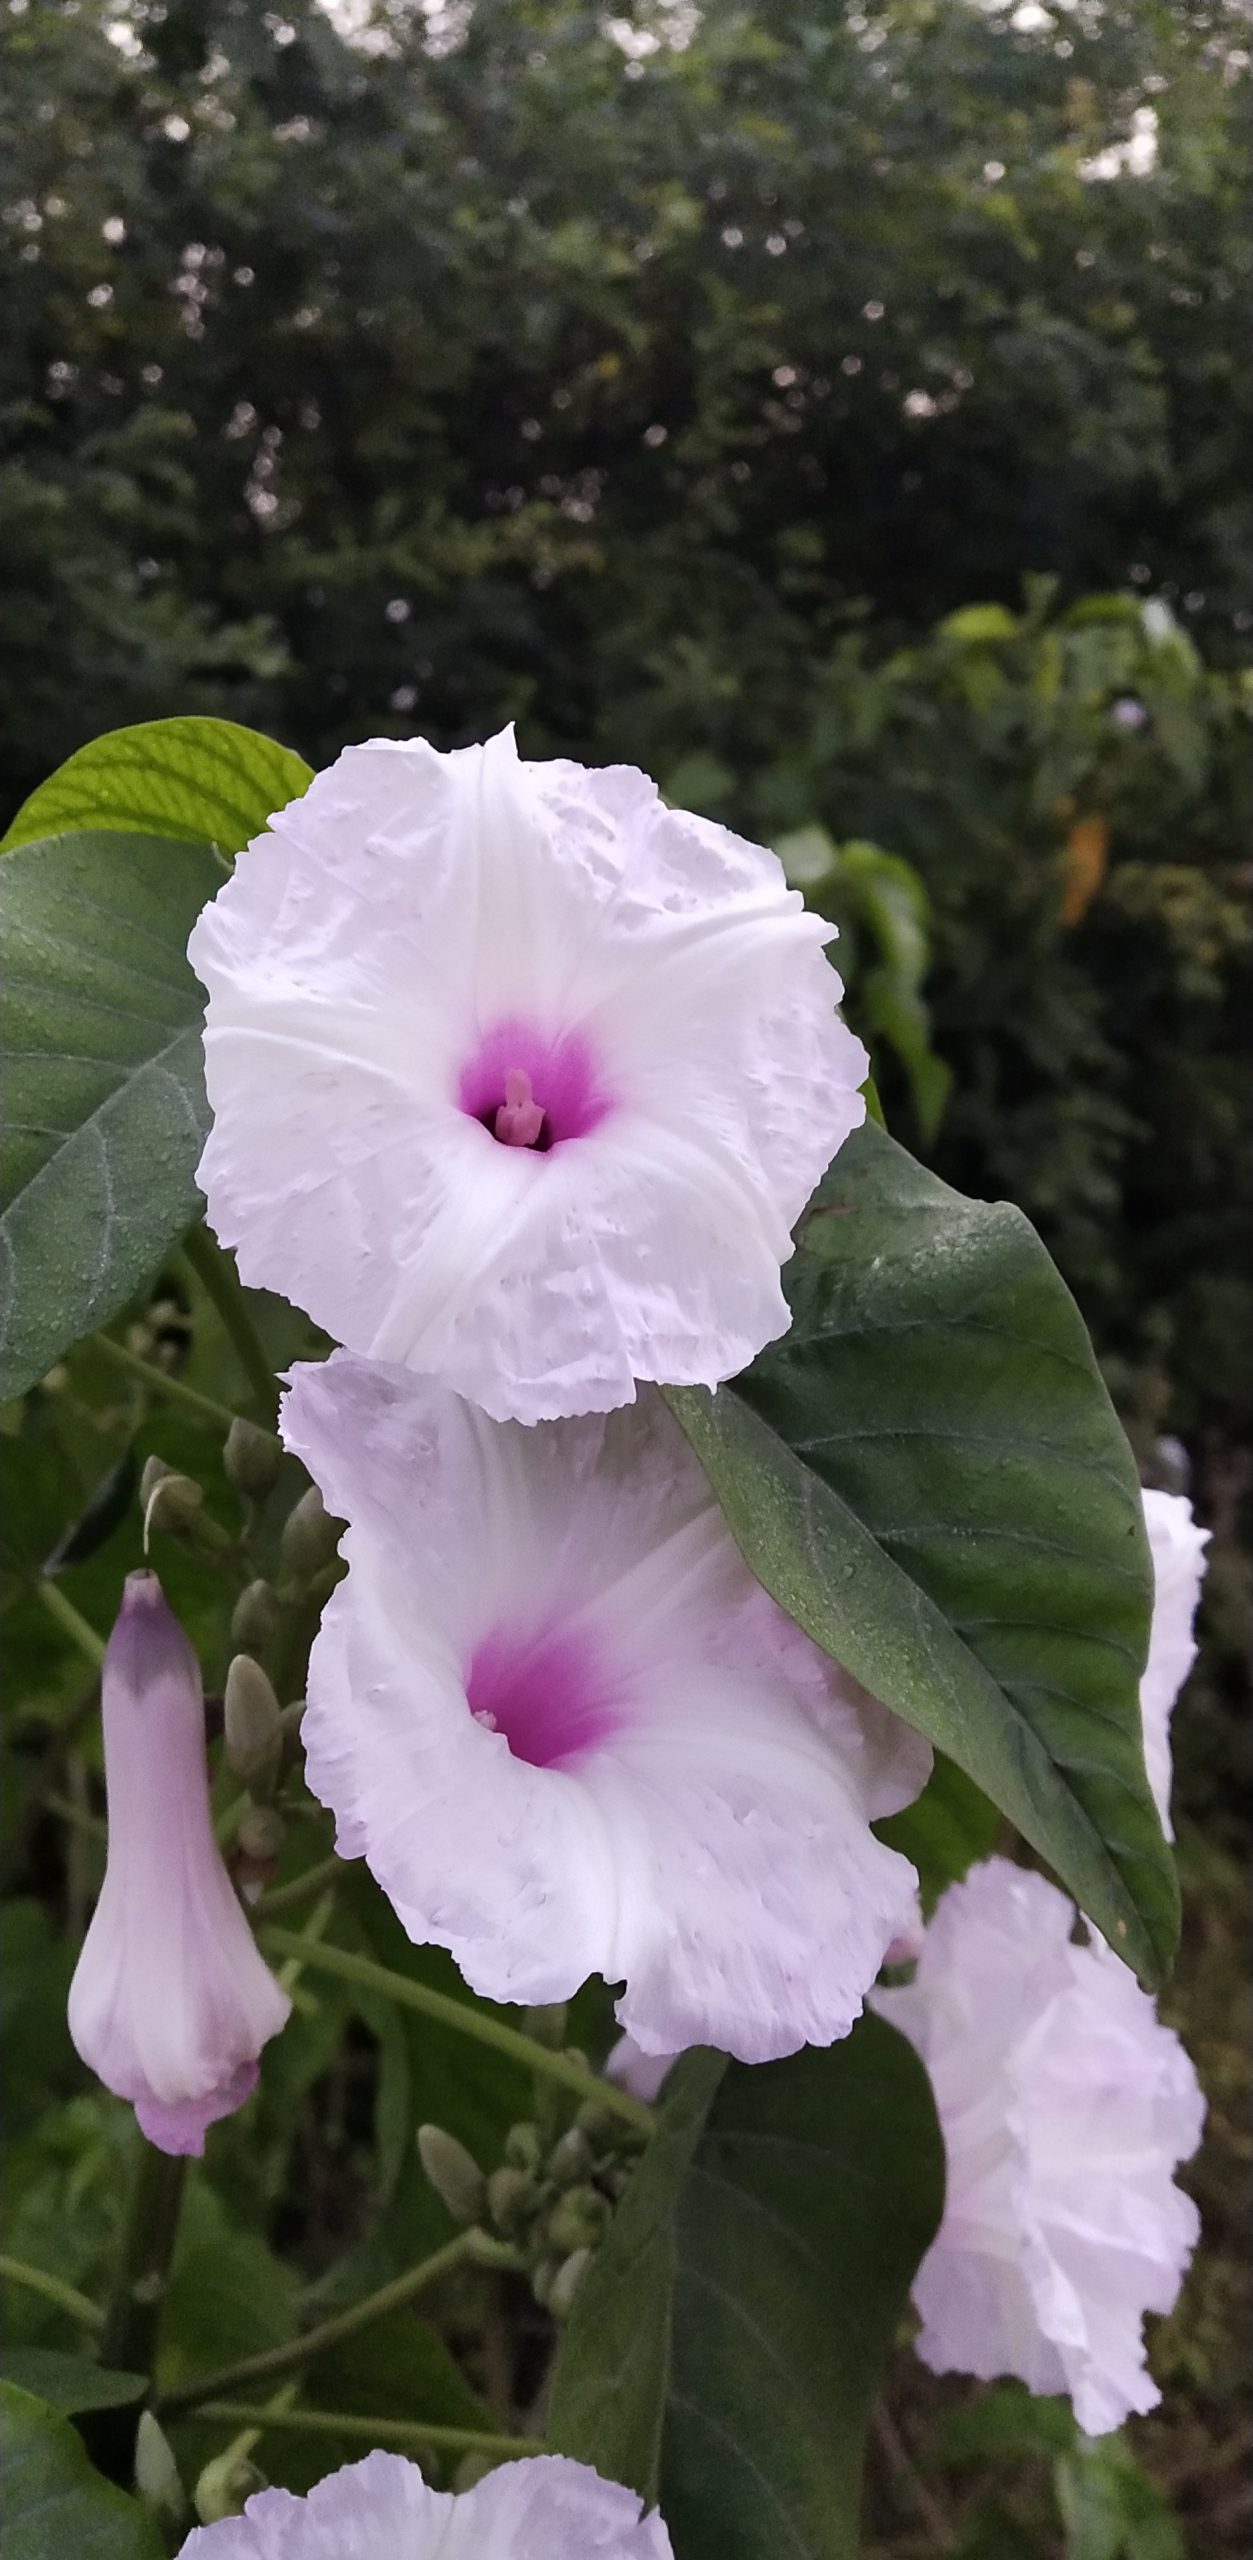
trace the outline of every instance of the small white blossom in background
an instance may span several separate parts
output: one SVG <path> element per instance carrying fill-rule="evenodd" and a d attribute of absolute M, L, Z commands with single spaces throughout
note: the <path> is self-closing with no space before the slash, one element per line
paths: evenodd
<path fill-rule="evenodd" d="M 644 2514 L 635 2494 L 572 2460 L 554 2456 L 526 2458 L 504 2465 L 461 2494 L 439 2492 L 426 2485 L 416 2462 L 378 2450 L 322 2479 L 303 2497 L 275 2487 L 249 2497 L 242 2514 L 193 2530 L 183 2546 L 181 2560 L 672 2560 L 671 2540 L 657 2512 Z"/>
<path fill-rule="evenodd" d="M 520 761 L 509 730 L 482 746 L 441 754 L 421 741 L 351 747 L 246 850 L 191 935 L 190 958 L 207 988 L 206 1075 L 214 1122 L 199 1169 L 212 1223 L 248 1283 L 281 1291 L 351 1349 L 434 1375 L 496 1417 L 533 1421 L 629 1403 L 637 1380 L 714 1385 L 738 1371 L 789 1323 L 779 1279 L 794 1225 L 823 1170 L 864 1115 L 865 1052 L 835 1012 L 841 988 L 823 953 L 833 930 L 788 890 L 776 856 L 699 817 L 667 810 L 650 780 L 631 768 Z"/>
<path fill-rule="evenodd" d="M 1154 1598 L 1149 1653 L 1140 1688 L 1144 1751 L 1149 1784 L 1168 1840 L 1174 1837 L 1170 1814 L 1172 1765 L 1170 1726 L 1172 1709 L 1197 1656 L 1193 1628 L 1206 1566 L 1205 1551 L 1210 1533 L 1195 1524 L 1190 1503 L 1185 1496 L 1149 1489 L 1142 1494 L 1154 1574 Z"/>
<path fill-rule="evenodd" d="M 201 2154 L 207 2125 L 239 2108 L 257 2083 L 259 2051 L 286 2022 L 291 2003 L 260 1956 L 214 1838 L 206 1763 L 203 1696 L 198 1660 L 151 1572 L 129 1575 L 102 1669 L 102 1695 L 108 1827 L 107 1872 L 70 1987 L 69 2033 L 80 2056 L 109 2089 L 132 2104 L 146 2139 L 171 2154 Z"/>
<path fill-rule="evenodd" d="M 921 1791 L 932 1759 L 924 1741 L 851 1685 L 776 1607 L 747 1571 L 682 1434 L 655 1393 L 625 1413 L 532 1427 L 493 1423 L 469 1404 L 407 1371 L 342 1353 L 294 1372 L 280 1427 L 347 1528 L 348 1576 L 329 1600 L 310 1663 L 303 1736 L 312 1791 L 335 1812 L 340 1853 L 365 1856 L 412 1939 L 449 1948 L 474 1990 L 494 2001 L 544 2003 L 570 1997 L 592 1973 L 624 1986 L 618 2018 L 647 2053 L 703 2041 L 755 2062 L 848 2033 L 889 1944 L 914 1912 L 915 1870 L 868 1827 Z"/>
<path fill-rule="evenodd" d="M 1172 2309 L 1199 2233 L 1198 2210 L 1172 2178 L 1199 2143 L 1205 2106 L 1189 2058 L 1120 1959 L 1103 1942 L 1073 1943 L 1074 1907 L 1047 1879 L 993 1858 L 948 1889 L 936 1906 L 912 1986 L 875 1992 L 872 2005 L 910 2039 L 930 2074 L 947 2155 L 947 2193 L 942 2227 L 915 2280 L 912 2298 L 923 2322 L 917 2352 L 932 2371 L 1019 2377 L 1036 2394 L 1068 2394 L 1084 2433 L 1102 2435 L 1160 2399 L 1144 2362 L 1143 2317 Z"/>

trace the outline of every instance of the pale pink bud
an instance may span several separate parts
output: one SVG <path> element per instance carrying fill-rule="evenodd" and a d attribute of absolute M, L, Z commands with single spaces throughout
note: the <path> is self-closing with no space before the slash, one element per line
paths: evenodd
<path fill-rule="evenodd" d="M 150 1571 L 131 1574 L 103 1662 L 102 1692 L 108 1827 L 107 1873 L 69 1992 L 69 2028 L 76 2050 L 109 2089 L 132 2104 L 145 2137 L 170 2154 L 201 2154 L 207 2125 L 237 2109 L 256 2086 L 260 2047 L 284 2025 L 291 2004 L 260 1956 L 214 1840 L 206 1766 L 202 1686 L 197 1658 Z"/>

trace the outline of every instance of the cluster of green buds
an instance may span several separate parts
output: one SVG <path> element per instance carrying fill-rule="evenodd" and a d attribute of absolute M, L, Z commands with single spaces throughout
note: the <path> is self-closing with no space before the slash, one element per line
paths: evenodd
<path fill-rule="evenodd" d="M 316 1487 L 306 1487 L 277 1528 L 271 1498 L 279 1487 L 284 1454 L 274 1434 L 241 1416 L 233 1420 L 223 1448 L 223 1471 L 240 1507 L 240 1525 L 234 1534 L 206 1509 L 204 1488 L 154 1454 L 144 1466 L 139 1487 L 146 1553 L 155 1535 L 170 1536 L 190 1551 L 240 1576 L 242 1583 L 229 1620 L 233 1652 L 222 1698 L 225 1764 L 247 1796 L 233 1826 L 233 1872 L 244 1898 L 254 1902 L 276 1874 L 285 1833 L 281 1785 L 296 1755 L 304 1698 L 290 1693 L 303 1685 L 308 1648 L 324 1600 L 339 1572 L 336 1552 L 340 1526 L 327 1515 Z M 271 1570 L 243 1578 L 262 1557 Z"/>
<path fill-rule="evenodd" d="M 526 2275 L 537 2302 L 559 2323 L 569 2315 L 583 2274 L 606 2233 L 642 2148 L 643 2137 L 612 2110 L 592 2100 L 581 2106 L 573 2122 L 558 2132 L 532 2119 L 514 2124 L 506 2138 L 503 2163 L 485 2175 L 461 2141 L 440 2127 L 426 2124 L 418 2133 L 418 2150 L 428 2179 L 456 2221 L 513 2250 L 515 2266 Z"/>

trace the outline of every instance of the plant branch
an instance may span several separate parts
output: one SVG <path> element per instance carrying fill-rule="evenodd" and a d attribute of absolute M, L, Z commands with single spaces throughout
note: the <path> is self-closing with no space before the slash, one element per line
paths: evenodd
<path fill-rule="evenodd" d="M 273 1366 L 258 1335 L 232 1258 L 227 1256 L 202 1224 L 190 1230 L 182 1244 L 185 1257 L 213 1304 L 228 1335 L 252 1393 L 269 1419 L 273 1417 L 278 1392 Z"/>
<path fill-rule="evenodd" d="M 330 2317 L 294 2339 L 188 2383 L 160 2400 L 161 2415 L 172 2415 L 229 2391 L 239 2384 L 269 2380 L 290 2373 L 332 2347 L 344 2343 L 380 2319 L 412 2301 L 458 2267 L 468 2263 L 515 2263 L 515 2253 L 502 2247 L 498 2253 L 484 2234 L 460 2233 L 445 2246 L 363 2300 Z"/>
<path fill-rule="evenodd" d="M 202 1420 L 210 1421 L 225 1434 L 237 1417 L 231 1408 L 205 1395 L 107 1335 L 99 1334 L 94 1337 L 94 1348 L 142 1384 L 152 1394 L 174 1402 L 195 1413 Z"/>
<path fill-rule="evenodd" d="M 36 1585 L 42 1604 L 64 1633 L 72 1640 L 84 1657 L 98 1671 L 103 1661 L 106 1648 L 104 1639 L 51 1579 L 41 1576 Z"/>
<path fill-rule="evenodd" d="M 630 2094 L 565 2053 L 549 2049 L 497 2017 L 335 1945 L 308 1947 L 304 1939 L 283 1930 L 268 1929 L 264 1935 L 277 1952 L 303 1955 L 310 1970 L 321 1970 L 373 1991 L 495 2049 L 530 2072 L 552 2079 L 585 2102 L 591 2100 L 621 2116 L 639 2131 L 650 2133 L 654 2122 L 652 2110 Z"/>
<path fill-rule="evenodd" d="M 101 2308 L 70 2284 L 40 2268 L 7 2254 L 0 2256 L 0 2277 L 43 2297 L 89 2328 L 99 2331 L 104 2328 L 106 2315 Z"/>
<path fill-rule="evenodd" d="M 544 2450 L 542 2440 L 481 2432 L 414 2420 L 292 2408 L 273 2411 L 224 2400 L 204 2403 L 197 2413 L 203 2419 L 233 2426 L 247 2426 L 260 2434 L 273 2429 L 359 2441 L 370 2446 L 421 2444 L 452 2453 L 479 2453 L 502 2461 L 532 2456 Z"/>
<path fill-rule="evenodd" d="M 187 2164 L 185 2158 L 167 2154 L 144 2140 L 136 2167 L 117 2286 L 104 2323 L 100 2357 L 106 2365 L 152 2374 L 177 2230 Z"/>
<path fill-rule="evenodd" d="M 308 1868 L 303 1874 L 263 1895 L 256 1907 L 256 1917 L 260 1923 L 268 1922 L 271 1917 L 295 1908 L 328 1885 L 340 1879 L 345 1862 L 336 1855 L 331 1855 Z"/>

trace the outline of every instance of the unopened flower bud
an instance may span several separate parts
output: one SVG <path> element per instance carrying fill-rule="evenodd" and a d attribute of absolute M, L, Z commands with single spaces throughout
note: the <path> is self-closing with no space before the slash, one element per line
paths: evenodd
<path fill-rule="evenodd" d="M 230 1769 L 246 1786 L 253 1787 L 272 1777 L 277 1769 L 282 1739 L 280 1708 L 272 1685 L 259 1664 L 244 1652 L 233 1658 L 227 1674 L 224 1701 L 225 1753 Z"/>
<path fill-rule="evenodd" d="M 173 1537 L 186 1536 L 199 1526 L 204 1500 L 202 1488 L 189 1476 L 170 1470 L 162 1460 L 149 1458 L 141 1478 L 141 1496 L 143 1507 L 143 1531 L 145 1550 L 154 1527 Z"/>
<path fill-rule="evenodd" d="M 486 2182 L 486 2196 L 491 2219 L 496 2228 L 511 2236 L 517 2231 L 528 2217 L 533 2206 L 535 2190 L 532 2179 L 522 2170 L 503 2165 L 491 2173 Z"/>
<path fill-rule="evenodd" d="M 284 1525 L 279 1546 L 284 1570 L 297 1581 L 305 1582 L 313 1579 L 335 1559 L 343 1525 L 327 1513 L 317 1487 L 311 1486 L 295 1505 Z"/>
<path fill-rule="evenodd" d="M 417 2145 L 423 2169 L 430 2183 L 454 2220 L 465 2227 L 481 2221 L 486 2205 L 486 2182 L 483 2174 L 467 2149 L 458 2139 L 438 2125 L 424 2124 L 417 2133 Z"/>
<path fill-rule="evenodd" d="M 573 2125 L 558 2141 L 549 2156 L 548 2173 L 560 2187 L 572 2186 L 586 2178 L 593 2164 L 593 2154 L 585 2134 Z"/>
<path fill-rule="evenodd" d="M 265 2476 L 253 2462 L 229 2449 L 209 2461 L 199 2475 L 193 2493 L 193 2503 L 201 2524 L 208 2525 L 241 2513 L 247 2499 L 266 2486 Z"/>
<path fill-rule="evenodd" d="M 238 1415 L 230 1426 L 223 1453 L 224 1472 L 233 1489 L 250 1500 L 263 1501 L 276 1483 L 281 1454 L 280 1445 L 274 1435 Z"/>
<path fill-rule="evenodd" d="M 106 2086 L 133 2105 L 146 2139 L 172 2154 L 200 2154 L 207 2125 L 238 2109 L 256 2084 L 260 2049 L 285 2023 L 291 2004 L 259 1954 L 213 1835 L 205 1751 L 203 1694 L 197 1657 L 164 1600 L 156 1575 L 146 1571 L 129 1575 L 101 1673 L 109 1843 L 105 1879 L 71 1985 L 68 2022 L 75 2049 Z"/>
<path fill-rule="evenodd" d="M 605 2197 L 589 2186 L 568 2190 L 554 2209 L 547 2223 L 547 2236 L 553 2248 L 567 2253 L 595 2247 L 603 2237 L 610 2217 L 610 2209 Z"/>
<path fill-rule="evenodd" d="M 586 2246 L 573 2251 L 562 2263 L 547 2288 L 547 2307 L 556 2321 L 564 2320 L 570 2313 L 578 2287 L 592 2258 L 592 2250 Z"/>
<path fill-rule="evenodd" d="M 530 2122 L 521 2122 L 511 2127 L 505 2141 L 505 2160 L 513 2166 L 537 2174 L 541 2163 L 541 2145 L 538 2127 Z"/>
<path fill-rule="evenodd" d="M 545 2254 L 539 2258 L 531 2269 L 529 2279 L 532 2292 L 537 2302 L 544 2308 L 549 2308 L 551 2290 L 561 2270 L 562 2262 L 555 2254 Z"/>
<path fill-rule="evenodd" d="M 136 2435 L 134 2461 L 134 2483 L 139 2500 L 153 2513 L 166 2518 L 175 2526 L 181 2524 L 186 2512 L 187 2500 L 172 2449 L 158 2421 L 149 2409 L 140 2412 Z"/>
<path fill-rule="evenodd" d="M 230 1620 L 230 1632 L 233 1643 L 242 1650 L 256 1654 L 264 1651 L 272 1640 L 279 1624 L 280 1605 L 271 1585 L 263 1579 L 256 1579 L 248 1585 L 237 1600 Z"/>

